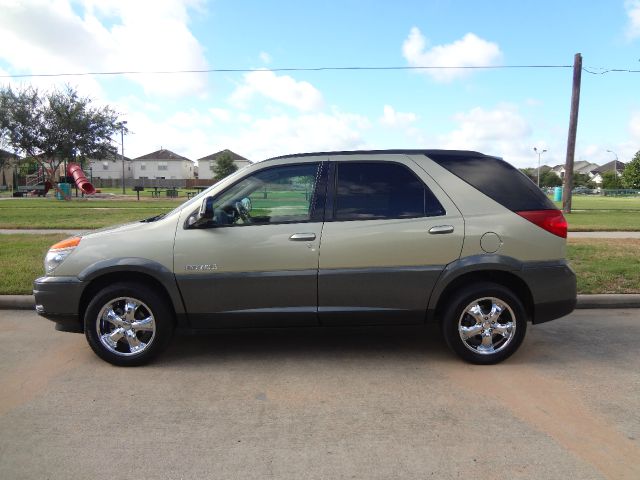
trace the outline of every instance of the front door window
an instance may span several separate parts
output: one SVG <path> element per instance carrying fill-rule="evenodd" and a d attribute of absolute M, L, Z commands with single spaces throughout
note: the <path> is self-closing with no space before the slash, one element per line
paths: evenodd
<path fill-rule="evenodd" d="M 267 169 L 245 178 L 218 196 L 214 201 L 215 222 L 217 226 L 236 226 L 252 224 L 256 225 L 307 222 L 311 220 L 315 210 L 319 209 L 314 191 L 319 166 L 316 162 L 306 164 L 276 167 Z"/>

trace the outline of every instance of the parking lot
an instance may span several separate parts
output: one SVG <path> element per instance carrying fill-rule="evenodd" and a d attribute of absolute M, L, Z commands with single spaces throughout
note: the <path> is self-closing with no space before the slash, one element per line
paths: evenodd
<path fill-rule="evenodd" d="M 467 366 L 446 350 L 436 329 L 286 330 L 223 333 L 213 336 L 179 337 L 157 362 L 143 368 L 115 368 L 97 359 L 81 335 L 56 332 L 49 322 L 28 311 L 0 311 L 0 478 L 77 478 L 294 478 L 432 478 L 551 479 L 640 478 L 640 313 L 636 310 L 581 310 L 566 318 L 530 328 L 523 347 L 506 363 L 490 367 Z"/>

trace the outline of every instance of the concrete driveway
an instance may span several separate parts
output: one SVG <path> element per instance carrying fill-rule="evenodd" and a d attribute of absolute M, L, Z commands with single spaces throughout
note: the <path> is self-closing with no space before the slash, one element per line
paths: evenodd
<path fill-rule="evenodd" d="M 366 479 L 557 479 L 640 479 L 640 312 L 636 310 L 583 310 L 563 319 L 530 328 L 521 350 L 504 364 L 491 367 L 470 366 L 457 360 L 442 344 L 435 329 L 369 329 L 365 330 L 237 332 L 205 337 L 177 337 L 165 355 L 148 367 L 129 369 L 112 367 L 94 356 L 81 335 L 56 332 L 52 324 L 27 311 L 0 311 L 0 478 L 99 479 L 203 479 L 207 478 Z"/>

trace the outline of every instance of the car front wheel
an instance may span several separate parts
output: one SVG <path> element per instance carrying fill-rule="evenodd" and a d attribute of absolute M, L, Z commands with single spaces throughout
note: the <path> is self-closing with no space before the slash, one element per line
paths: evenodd
<path fill-rule="evenodd" d="M 173 332 L 173 320 L 170 309 L 163 298 L 147 286 L 124 283 L 119 283 L 104 288 L 97 294 L 87 307 L 84 320 L 86 337 L 90 346 L 99 357 L 108 362 L 120 366 L 133 366 L 145 364 L 167 347 Z"/>

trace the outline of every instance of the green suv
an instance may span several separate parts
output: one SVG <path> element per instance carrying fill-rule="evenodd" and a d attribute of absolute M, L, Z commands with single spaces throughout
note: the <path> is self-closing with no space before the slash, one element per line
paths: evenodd
<path fill-rule="evenodd" d="M 310 153 L 273 158 L 249 166 L 229 176 L 167 214 L 67 239 L 51 248 L 45 259 L 46 275 L 33 282 L 37 313 L 57 323 L 57 329 L 83 332 L 96 355 L 116 365 L 140 365 L 165 349 L 175 331 L 209 331 L 220 328 L 252 327 L 440 324 L 448 347 L 471 363 L 490 364 L 504 360 L 516 351 L 524 338 L 528 322 L 541 323 L 569 314 L 576 304 L 576 277 L 565 259 L 567 224 L 563 216 L 534 183 L 502 159 L 469 151 L 419 150 L 388 150 Z"/>

